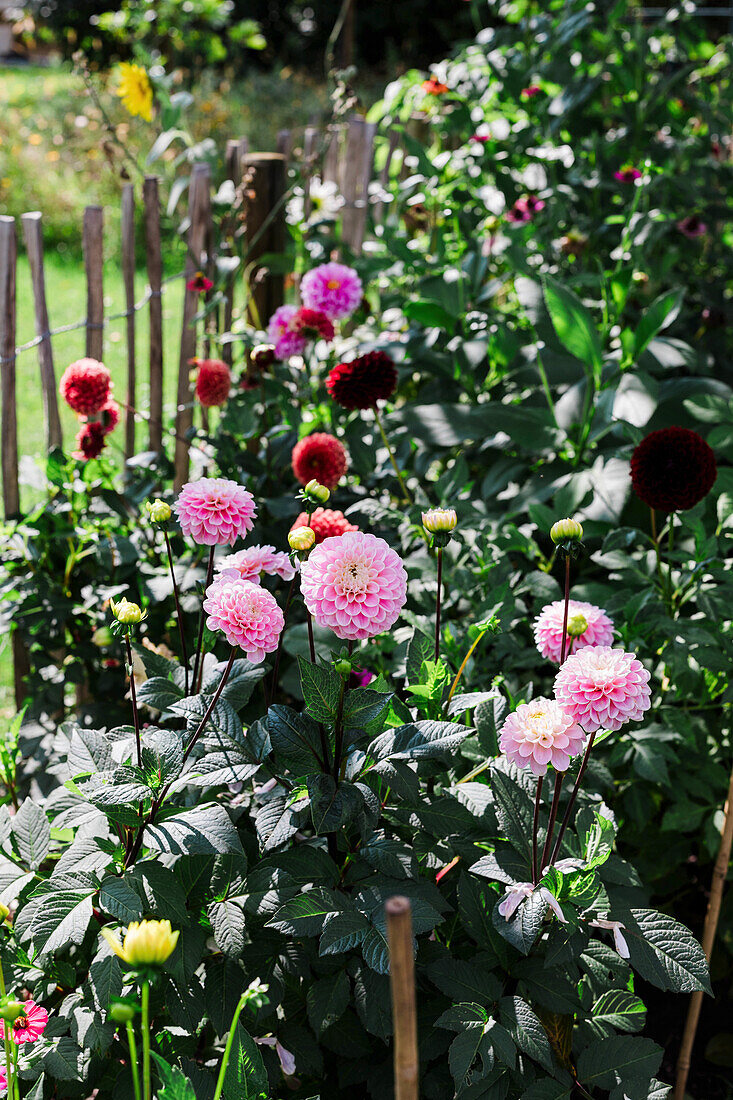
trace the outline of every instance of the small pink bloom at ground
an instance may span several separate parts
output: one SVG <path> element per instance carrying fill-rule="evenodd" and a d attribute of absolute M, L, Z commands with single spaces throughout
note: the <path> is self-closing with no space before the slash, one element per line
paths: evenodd
<path fill-rule="evenodd" d="M 384 540 L 368 533 L 348 532 L 340 536 L 326 539 L 313 550 L 301 567 L 301 588 L 307 608 L 319 624 L 329 628 L 341 639 L 366 639 L 393 627 L 406 600 L 407 576 L 401 559 Z"/>
<path fill-rule="evenodd" d="M 554 687 L 556 697 L 561 707 L 589 733 L 601 728 L 616 731 L 627 722 L 639 720 L 650 707 L 650 674 L 634 654 L 604 646 L 588 646 L 567 658 L 556 677 Z"/>
<path fill-rule="evenodd" d="M 689 239 L 694 239 L 704 236 L 707 232 L 708 226 L 700 219 L 698 215 L 689 215 L 682 219 L 676 223 L 677 228 L 683 235 Z"/>
<path fill-rule="evenodd" d="M 263 573 L 272 576 L 276 575 L 287 581 L 292 579 L 296 571 L 287 553 L 277 550 L 271 545 L 254 545 L 227 556 L 219 561 L 216 570 L 219 580 L 245 580 L 258 583 Z"/>
<path fill-rule="evenodd" d="M 611 645 L 613 641 L 613 622 L 601 608 L 585 601 L 569 600 L 568 617 L 569 622 L 576 616 L 582 616 L 587 623 L 587 628 L 582 634 L 572 637 L 572 651 L 576 652 L 586 646 Z M 534 625 L 534 633 L 535 643 L 542 656 L 551 661 L 560 662 L 562 648 L 562 631 L 564 615 L 564 600 L 557 600 L 543 608 Z"/>
<path fill-rule="evenodd" d="M 330 262 L 318 266 L 305 274 L 301 282 L 301 295 L 304 307 L 319 311 L 332 321 L 343 319 L 351 315 L 360 305 L 362 298 L 362 283 L 356 271 L 346 265 L 334 262 Z"/>
<path fill-rule="evenodd" d="M 42 1035 L 48 1021 L 48 1013 L 46 1009 L 36 1003 L 31 999 L 24 1001 L 24 1012 L 16 1018 L 10 1026 L 10 1037 L 16 1045 L 36 1042 Z M 0 1020 L 0 1040 L 5 1038 L 5 1022 Z"/>
<path fill-rule="evenodd" d="M 251 530 L 256 513 L 254 498 L 244 487 L 231 480 L 220 478 L 202 478 L 184 485 L 174 506 L 183 534 L 200 544 L 212 546 L 232 544 Z"/>
<path fill-rule="evenodd" d="M 502 727 L 500 737 L 500 750 L 519 767 L 528 768 L 537 776 L 546 774 L 548 764 L 552 764 L 556 771 L 566 771 L 572 757 L 582 751 L 586 738 L 585 733 L 573 718 L 566 713 L 555 700 L 539 697 L 528 703 L 519 705 L 515 711 L 507 717 Z"/>
<path fill-rule="evenodd" d="M 521 90 L 521 96 L 526 99 L 534 98 L 537 95 L 542 93 L 542 88 L 538 85 L 531 85 Z"/>
<path fill-rule="evenodd" d="M 249 661 L 260 664 L 268 653 L 276 651 L 284 624 L 283 614 L 273 595 L 257 584 L 241 580 L 215 580 L 206 591 L 203 607 L 207 614 L 206 625 L 211 630 L 221 630 L 231 646 L 241 648 Z"/>
<path fill-rule="evenodd" d="M 642 177 L 641 171 L 632 166 L 626 166 L 621 169 L 614 172 L 614 178 L 618 181 L 624 183 L 634 183 Z"/>
<path fill-rule="evenodd" d="M 278 308 L 271 317 L 268 326 L 268 337 L 274 346 L 276 358 L 284 361 L 294 355 L 301 355 L 307 346 L 307 339 L 298 328 L 295 319 L 299 312 L 297 307 L 293 305 L 285 305 Z"/>
<path fill-rule="evenodd" d="M 199 270 L 193 277 L 186 282 L 186 288 L 189 292 L 196 293 L 206 293 L 213 287 L 214 283 Z"/>

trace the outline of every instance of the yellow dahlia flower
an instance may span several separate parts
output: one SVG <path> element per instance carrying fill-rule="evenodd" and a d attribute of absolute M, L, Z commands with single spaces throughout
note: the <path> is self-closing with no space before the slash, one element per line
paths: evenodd
<path fill-rule="evenodd" d="M 153 92 L 149 77 L 145 69 L 135 63 L 123 62 L 120 66 L 120 82 L 117 92 L 125 107 L 131 115 L 141 117 L 149 123 L 152 119 Z"/>
<path fill-rule="evenodd" d="M 140 922 L 134 922 L 130 924 L 122 942 L 117 936 L 106 928 L 102 928 L 101 932 L 116 955 L 131 967 L 138 968 L 162 965 L 173 952 L 179 937 L 179 930 L 173 931 L 169 920 L 144 920 Z"/>

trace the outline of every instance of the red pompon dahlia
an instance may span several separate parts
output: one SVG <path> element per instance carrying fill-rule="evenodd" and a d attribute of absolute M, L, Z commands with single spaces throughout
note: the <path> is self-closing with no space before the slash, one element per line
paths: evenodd
<path fill-rule="evenodd" d="M 93 415 L 101 410 L 108 398 L 110 390 L 110 374 L 106 367 L 99 361 L 89 358 L 83 358 L 70 364 L 62 376 L 59 388 L 62 397 L 73 411 L 84 416 Z"/>
<path fill-rule="evenodd" d="M 311 515 L 309 520 L 307 513 L 301 513 L 291 527 L 291 531 L 299 527 L 308 526 L 312 529 L 316 537 L 316 545 L 328 538 L 359 530 L 357 526 L 349 522 L 341 511 L 337 510 L 325 509 L 319 506 Z"/>
<path fill-rule="evenodd" d="M 310 340 L 319 338 L 329 341 L 333 340 L 335 333 L 334 325 L 324 312 L 303 307 L 299 309 L 292 319 L 291 326 L 294 331 Z"/>
<path fill-rule="evenodd" d="M 106 444 L 106 432 L 102 421 L 90 421 L 83 424 L 76 436 L 77 450 L 71 453 L 75 459 L 87 461 L 99 456 Z"/>
<path fill-rule="evenodd" d="M 207 407 L 221 406 L 227 401 L 231 385 L 231 372 L 226 363 L 217 359 L 201 359 L 192 361 L 197 368 L 196 381 L 196 396 L 202 406 Z"/>
<path fill-rule="evenodd" d="M 297 480 L 303 485 L 314 479 L 329 489 L 333 489 L 347 470 L 348 462 L 346 451 L 342 443 L 335 437 L 327 433 L 313 433 L 297 443 L 292 452 L 292 467 Z"/>
<path fill-rule="evenodd" d="M 374 350 L 358 357 L 350 362 L 337 364 L 327 375 L 326 386 L 330 395 L 338 404 L 347 409 L 364 409 L 373 408 L 379 400 L 388 399 L 394 393 L 397 383 L 397 373 L 393 360 L 384 351 Z"/>
<path fill-rule="evenodd" d="M 683 511 L 691 508 L 706 496 L 716 480 L 717 470 L 714 452 L 701 436 L 692 430 L 680 427 L 672 427 L 653 431 L 634 448 L 631 460 L 631 475 L 633 488 L 638 497 L 652 508 L 666 512 Z"/>

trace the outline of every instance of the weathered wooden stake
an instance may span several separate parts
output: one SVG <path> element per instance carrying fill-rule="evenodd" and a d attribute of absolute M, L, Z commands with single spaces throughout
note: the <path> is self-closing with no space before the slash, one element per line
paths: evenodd
<path fill-rule="evenodd" d="M 42 216 L 40 212 L 27 212 L 20 217 L 29 264 L 33 291 L 36 335 L 40 340 L 38 351 L 45 424 L 47 449 L 62 445 L 62 432 L 59 412 L 52 346 L 46 296 L 42 226 Z"/>
<path fill-rule="evenodd" d="M 2 403 L 1 440 L 4 514 L 6 519 L 17 516 L 20 510 L 19 504 L 18 454 L 15 351 L 16 329 L 16 292 L 17 240 L 15 218 L 7 216 L 0 216 L 0 358 L 2 362 Z"/>
<path fill-rule="evenodd" d="M 143 185 L 143 196 L 145 223 L 146 257 L 148 279 L 150 290 L 149 317 L 149 447 L 151 451 L 159 452 L 162 448 L 163 372 L 162 293 L 162 261 L 160 219 L 159 179 L 155 176 L 146 176 Z"/>
<path fill-rule="evenodd" d="M 123 187 L 121 206 L 121 235 L 122 269 L 126 306 L 127 386 L 125 428 L 125 460 L 131 458 L 135 452 L 136 365 L 135 330 L 135 216 L 134 184 L 128 183 Z"/>
<path fill-rule="evenodd" d="M 318 137 L 318 130 L 314 127 L 307 127 L 304 132 L 302 173 L 304 194 L 304 217 L 307 222 L 312 209 L 312 204 L 310 192 L 311 180 L 316 168 L 314 163 Z"/>
<path fill-rule="evenodd" d="M 188 436 L 193 424 L 193 395 L 190 382 L 191 361 L 196 355 L 196 329 L 192 321 L 200 306 L 199 293 L 186 290 L 184 296 L 184 306 L 180 348 L 177 399 L 174 488 L 178 492 L 188 478 L 190 442 Z M 209 236 L 210 210 L 210 170 L 207 164 L 197 164 L 193 166 L 189 190 L 189 223 L 188 250 L 185 275 L 186 283 L 200 269 L 205 267 L 204 249 Z"/>
<path fill-rule="evenodd" d="M 396 896 L 389 899 L 385 904 L 387 931 L 390 954 L 390 978 L 392 1002 L 394 1037 L 394 1050 L 395 1100 L 418 1100 L 419 1080 L 419 1067 L 417 1037 L 417 1022 L 412 927 L 410 902 L 407 898 Z"/>
<path fill-rule="evenodd" d="M 242 174 L 242 158 L 248 151 L 248 140 L 245 136 L 237 139 L 228 139 L 226 146 L 226 167 L 227 177 L 233 180 L 236 187 L 241 182 Z"/>
<path fill-rule="evenodd" d="M 104 316 L 103 287 L 103 207 L 96 205 L 85 207 L 83 222 L 83 247 L 87 284 L 87 310 L 86 355 L 99 361 L 103 360 Z"/>
<path fill-rule="evenodd" d="M 350 120 L 347 133 L 344 160 L 341 172 L 341 189 L 345 203 L 342 218 L 342 239 L 356 255 L 361 252 L 366 226 L 368 207 L 368 191 L 373 165 L 376 124 L 367 122 L 361 118 L 355 117 Z"/>
<path fill-rule="evenodd" d="M 724 809 L 724 822 L 720 845 L 713 873 L 713 877 L 701 944 L 706 957 L 710 962 L 722 905 L 724 888 L 733 846 L 733 768 L 730 777 L 727 799 Z M 676 1068 L 676 1078 L 673 1100 L 684 1100 L 685 1090 L 690 1068 L 692 1052 L 702 1007 L 704 994 L 697 990 L 691 996 Z"/>
<path fill-rule="evenodd" d="M 289 160 L 292 152 L 292 147 L 293 141 L 292 132 L 288 129 L 283 129 L 277 132 L 276 145 L 277 152 L 284 156 L 287 162 Z"/>
<path fill-rule="evenodd" d="M 254 168 L 252 187 L 253 197 L 247 206 L 247 236 L 248 248 L 245 261 L 245 269 L 251 271 L 256 268 L 256 261 L 265 254 L 283 252 L 285 244 L 285 208 L 286 168 L 284 155 L 276 153 L 251 153 L 242 158 L 243 173 Z M 270 316 L 284 301 L 284 275 L 260 270 L 250 280 L 249 316 L 253 324 L 265 327 Z"/>

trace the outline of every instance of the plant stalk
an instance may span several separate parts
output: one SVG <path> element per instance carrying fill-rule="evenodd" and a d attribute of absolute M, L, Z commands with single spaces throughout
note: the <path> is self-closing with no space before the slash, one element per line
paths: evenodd
<path fill-rule="evenodd" d="M 275 660 L 272 677 L 272 686 L 268 705 L 275 700 L 277 689 L 279 670 L 281 659 L 284 633 L 287 622 L 289 609 L 294 594 L 295 584 L 299 574 L 295 573 L 290 584 L 287 595 L 283 614 L 284 620 L 283 628 L 280 634 Z"/>
<path fill-rule="evenodd" d="M 565 580 L 564 603 L 561 656 L 560 665 L 564 664 L 567 650 L 567 631 L 569 611 L 570 585 L 570 556 L 566 553 L 565 564 Z"/>
<path fill-rule="evenodd" d="M 442 593 L 443 547 L 437 547 L 437 584 L 436 601 L 434 661 L 438 663 L 440 652 L 441 603 Z"/>
<path fill-rule="evenodd" d="M 217 1080 L 216 1088 L 214 1096 L 214 1100 L 220 1100 L 223 1090 L 226 1073 L 233 1045 L 238 1020 L 247 998 L 247 991 L 245 991 L 240 998 L 233 1016 Z"/>
<path fill-rule="evenodd" d="M 133 1086 L 135 1100 L 141 1100 L 139 1072 L 137 1061 L 137 1049 L 132 1022 L 128 1021 L 126 1026 L 128 1042 L 130 1053 L 130 1061 Z"/>
<path fill-rule="evenodd" d="M 558 810 L 560 796 L 565 775 L 565 772 L 557 772 L 556 775 L 547 833 L 541 859 L 541 865 L 539 869 L 540 878 L 547 864 Z"/>
<path fill-rule="evenodd" d="M 414 503 L 412 498 L 406 486 L 396 460 L 393 450 L 386 434 L 380 414 L 376 403 L 373 408 L 376 423 L 383 442 L 386 448 L 401 489 L 405 502 L 410 504 Z"/>
<path fill-rule="evenodd" d="M 149 982 L 146 978 L 142 984 L 141 1008 L 142 1006 L 141 1024 L 143 1051 L 143 1100 L 152 1100 L 151 1080 L 150 1033 L 149 1006 Z"/>
<path fill-rule="evenodd" d="M 185 694 L 188 697 L 189 689 L 189 676 L 188 659 L 183 620 L 181 611 L 178 586 L 175 574 L 173 558 L 169 536 L 167 530 L 163 530 L 168 557 L 177 617 L 182 659 L 184 670 Z"/>
<path fill-rule="evenodd" d="M 205 614 L 202 606 L 199 619 L 198 635 L 192 685 L 194 692 L 199 691 L 203 672 L 203 659 L 202 654 Z M 206 579 L 204 587 L 204 598 L 206 591 L 212 582 L 214 566 L 214 558 L 215 548 L 213 545 L 210 549 Z"/>
<path fill-rule="evenodd" d="M 544 781 L 544 776 L 540 775 L 537 779 L 537 783 L 533 821 L 532 846 L 532 880 L 535 886 L 538 882 L 538 832 L 542 790 Z"/>
<path fill-rule="evenodd" d="M 567 808 L 563 817 L 558 835 L 552 854 L 550 861 L 550 866 L 554 863 L 559 853 L 562 840 L 568 825 L 581 783 L 585 772 L 595 736 L 597 730 L 590 734 L 579 772 L 573 787 Z"/>
<path fill-rule="evenodd" d="M 7 1094 L 9 1098 L 13 1096 L 13 1079 L 11 1063 L 11 1041 L 9 1036 L 10 1024 L 6 1020 L 3 1028 L 4 1036 L 4 1045 L 7 1083 Z M 1 959 L 0 962 L 0 994 L 5 997 L 7 993 Z"/>
<path fill-rule="evenodd" d="M 142 767 L 140 725 L 135 686 L 133 659 L 129 633 L 125 635 L 125 641 L 130 688 L 136 743 L 137 763 L 138 767 Z"/>

